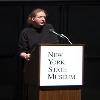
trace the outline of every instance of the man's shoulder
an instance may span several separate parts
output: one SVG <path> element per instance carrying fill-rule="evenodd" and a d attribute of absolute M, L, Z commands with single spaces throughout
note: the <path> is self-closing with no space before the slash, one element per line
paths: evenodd
<path fill-rule="evenodd" d="M 22 33 L 28 32 L 32 30 L 34 30 L 30 27 L 26 27 L 22 29 Z"/>

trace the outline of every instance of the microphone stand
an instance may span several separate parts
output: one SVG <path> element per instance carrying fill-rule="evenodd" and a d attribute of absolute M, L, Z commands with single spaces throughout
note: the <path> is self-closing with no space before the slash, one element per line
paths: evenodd
<path fill-rule="evenodd" d="M 50 29 L 50 31 L 59 36 L 62 38 L 66 38 L 71 45 L 72 43 L 69 39 L 68 37 L 63 34 L 59 34 L 57 33 L 52 29 Z"/>
<path fill-rule="evenodd" d="M 63 34 L 61 34 L 61 37 L 63 37 L 67 39 L 70 44 L 72 44 L 72 43 L 69 39 L 68 37 Z"/>

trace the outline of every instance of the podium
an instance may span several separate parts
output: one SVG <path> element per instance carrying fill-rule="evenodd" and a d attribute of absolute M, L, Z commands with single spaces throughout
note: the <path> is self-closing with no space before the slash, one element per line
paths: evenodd
<path fill-rule="evenodd" d="M 34 66 L 35 66 L 33 72 L 32 72 L 32 68 L 31 71 L 30 70 L 28 74 L 26 74 L 27 80 L 31 84 L 36 84 L 33 86 L 37 86 L 38 89 L 37 90 L 38 95 L 36 95 L 38 99 L 39 100 L 81 100 L 81 88 L 83 84 L 83 62 L 84 58 L 83 51 L 84 45 L 82 44 L 41 44 L 33 55 L 34 56 L 31 61 L 30 61 L 28 65 L 30 64 L 31 66 L 31 68 Z M 35 64 L 32 63 L 34 60 Z M 29 74 L 28 78 L 27 76 Z"/>

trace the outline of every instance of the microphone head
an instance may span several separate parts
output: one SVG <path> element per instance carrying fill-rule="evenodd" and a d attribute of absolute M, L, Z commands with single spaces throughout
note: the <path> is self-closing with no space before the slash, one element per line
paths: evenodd
<path fill-rule="evenodd" d="M 50 32 L 53 32 L 55 30 L 53 29 L 49 29 Z"/>

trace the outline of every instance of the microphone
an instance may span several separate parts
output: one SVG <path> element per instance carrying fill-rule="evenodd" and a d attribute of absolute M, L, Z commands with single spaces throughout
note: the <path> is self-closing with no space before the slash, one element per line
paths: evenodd
<path fill-rule="evenodd" d="M 49 31 L 61 37 L 62 37 L 60 34 L 56 33 L 53 29 L 49 29 Z"/>
<path fill-rule="evenodd" d="M 71 45 L 72 43 L 68 37 L 63 34 L 59 34 L 52 29 L 49 29 L 49 31 L 57 35 L 62 38 L 66 38 Z"/>

